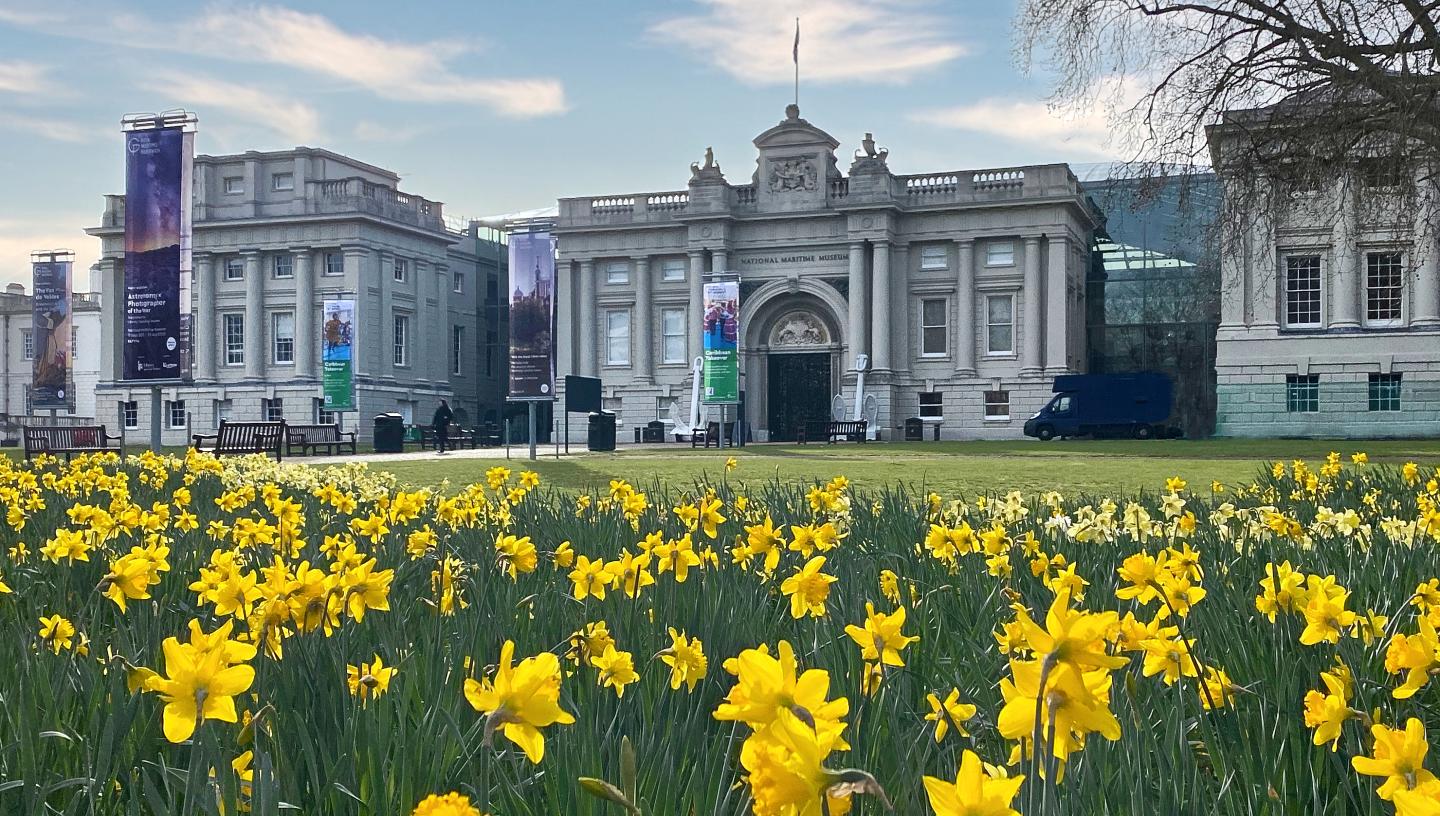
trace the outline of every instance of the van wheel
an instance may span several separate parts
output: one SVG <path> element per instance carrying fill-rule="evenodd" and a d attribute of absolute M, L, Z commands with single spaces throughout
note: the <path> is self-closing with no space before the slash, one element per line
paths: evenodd
<path fill-rule="evenodd" d="M 1154 434 L 1152 426 L 1145 424 L 1134 426 L 1133 433 L 1134 438 L 1138 440 L 1147 440 L 1152 438 Z"/>
<path fill-rule="evenodd" d="M 1044 425 L 1037 429 L 1037 438 L 1041 441 L 1051 441 L 1055 436 L 1055 431 L 1050 425 Z"/>

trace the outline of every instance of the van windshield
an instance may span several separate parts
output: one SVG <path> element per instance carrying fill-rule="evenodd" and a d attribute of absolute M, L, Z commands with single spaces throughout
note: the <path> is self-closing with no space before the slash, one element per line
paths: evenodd
<path fill-rule="evenodd" d="M 1064 414 L 1069 412 L 1071 405 L 1072 397 L 1068 394 L 1061 394 L 1053 399 L 1048 407 L 1050 412 L 1054 414 Z"/>

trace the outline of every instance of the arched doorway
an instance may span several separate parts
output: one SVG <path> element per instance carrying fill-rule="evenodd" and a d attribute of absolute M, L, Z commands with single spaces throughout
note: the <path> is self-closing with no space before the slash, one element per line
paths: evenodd
<path fill-rule="evenodd" d="M 776 317 L 770 332 L 766 365 L 766 422 L 770 441 L 795 441 L 803 428 L 829 419 L 833 382 L 833 342 L 828 326 L 810 310 L 796 309 Z"/>

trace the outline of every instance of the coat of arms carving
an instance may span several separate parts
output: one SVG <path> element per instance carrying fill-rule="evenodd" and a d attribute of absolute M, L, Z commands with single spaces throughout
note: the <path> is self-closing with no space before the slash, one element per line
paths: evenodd
<path fill-rule="evenodd" d="M 774 160 L 771 164 L 768 182 L 770 192 L 808 191 L 817 189 L 818 175 L 815 165 L 811 160 L 803 158 Z"/>

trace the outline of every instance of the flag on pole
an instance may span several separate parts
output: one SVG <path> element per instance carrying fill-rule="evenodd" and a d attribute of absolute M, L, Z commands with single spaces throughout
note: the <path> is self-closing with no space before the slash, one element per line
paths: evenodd
<path fill-rule="evenodd" d="M 799 19 L 797 16 L 796 21 L 795 35 L 792 56 L 794 62 L 798 67 L 798 50 L 800 39 L 800 26 Z"/>

